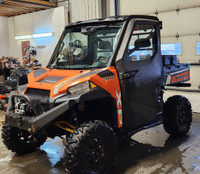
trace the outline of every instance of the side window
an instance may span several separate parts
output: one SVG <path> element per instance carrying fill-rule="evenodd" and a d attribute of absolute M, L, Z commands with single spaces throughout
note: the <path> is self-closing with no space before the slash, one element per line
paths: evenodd
<path fill-rule="evenodd" d="M 136 24 L 133 29 L 132 35 L 128 45 L 128 58 L 130 62 L 135 61 L 139 61 L 147 59 L 150 59 L 154 54 L 157 48 L 157 40 L 156 29 L 154 25 L 150 24 Z"/>

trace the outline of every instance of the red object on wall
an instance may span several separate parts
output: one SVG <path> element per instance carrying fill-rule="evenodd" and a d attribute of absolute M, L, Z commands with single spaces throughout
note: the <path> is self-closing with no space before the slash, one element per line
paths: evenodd
<path fill-rule="evenodd" d="M 23 64 L 26 64 L 26 59 L 24 59 L 25 54 L 26 56 L 25 47 L 26 49 L 29 44 L 30 46 L 30 41 L 22 41 L 21 44 L 22 50 Z"/>
<path fill-rule="evenodd" d="M 26 52 L 25 54 L 25 47 L 26 49 L 27 45 L 30 45 L 30 41 L 23 41 L 21 42 L 22 52 L 22 56 L 25 56 Z"/>

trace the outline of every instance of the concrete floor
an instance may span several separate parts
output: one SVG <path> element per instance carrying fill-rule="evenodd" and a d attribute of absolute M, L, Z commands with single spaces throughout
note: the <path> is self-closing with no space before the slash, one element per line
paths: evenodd
<path fill-rule="evenodd" d="M 113 174 L 175 174 L 200 174 L 200 144 L 199 146 L 200 134 L 199 136 L 200 130 L 199 128 L 200 124 L 200 114 L 194 114 L 194 117 L 191 129 L 187 136 L 179 138 L 174 139 L 167 134 L 164 130 L 162 125 L 140 132 L 136 134 L 132 137 L 133 141 L 130 145 L 126 145 L 120 149 L 119 154 L 119 158 L 116 166 L 113 171 Z"/>
<path fill-rule="evenodd" d="M 111 173 L 114 174 L 181 174 L 200 174 L 200 114 L 194 113 L 191 129 L 187 136 L 180 138 L 174 139 L 164 132 L 162 125 L 146 130 L 140 132 L 134 135 L 130 144 L 125 144 L 119 148 L 118 158 L 116 164 L 113 168 Z M 64 147 L 61 140 L 59 138 L 49 139 L 41 146 L 39 150 L 33 153 L 22 156 L 16 156 L 5 148 L 0 137 L 0 174 L 33 174 L 37 173 L 48 174 L 65 174 L 64 166 L 62 164 L 62 159 L 64 151 Z M 199 94 L 193 94 L 192 98 L 190 92 L 178 92 L 178 93 L 189 97 L 192 103 L 193 107 L 198 107 L 200 103 Z M 166 98 L 177 93 L 177 91 L 168 91 L 165 95 Z M 0 123 L 4 118 L 4 112 L 0 112 Z"/>

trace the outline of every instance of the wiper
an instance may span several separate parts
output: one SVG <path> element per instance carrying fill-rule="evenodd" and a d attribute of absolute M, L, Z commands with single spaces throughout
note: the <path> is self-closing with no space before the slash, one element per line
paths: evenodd
<path fill-rule="evenodd" d="M 104 66 L 102 67 L 93 67 L 89 70 L 92 71 L 97 69 L 106 68 Z"/>
<path fill-rule="evenodd" d="M 81 33 L 88 32 L 92 32 L 97 29 L 102 28 L 104 28 L 108 26 L 109 25 L 100 25 L 98 26 L 89 26 L 81 28 Z"/>
<path fill-rule="evenodd" d="M 84 34 L 88 34 L 94 32 L 98 29 L 107 28 L 116 28 L 114 29 L 118 28 L 122 28 L 120 26 L 116 26 L 106 25 L 101 25 L 97 26 L 89 26 L 81 28 L 81 33 Z"/>
<path fill-rule="evenodd" d="M 57 66 L 55 65 L 48 68 L 52 70 L 57 68 Z"/>

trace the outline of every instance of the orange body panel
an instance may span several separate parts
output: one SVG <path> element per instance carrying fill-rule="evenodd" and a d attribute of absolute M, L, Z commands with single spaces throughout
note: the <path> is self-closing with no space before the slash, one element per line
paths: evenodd
<path fill-rule="evenodd" d="M 92 82 L 98 86 L 102 88 L 112 95 L 112 97 L 116 99 L 117 103 L 118 121 L 118 127 L 122 127 L 122 108 L 121 93 L 119 81 L 117 72 L 115 68 L 113 67 L 109 67 L 100 69 L 92 70 L 64 70 L 52 69 L 44 68 L 47 72 L 36 78 L 35 79 L 34 73 L 30 73 L 28 77 L 29 82 L 26 88 L 24 93 L 26 93 L 28 88 L 34 88 L 39 89 L 50 90 L 50 98 L 52 98 L 64 93 L 66 93 L 70 87 L 74 86 L 83 82 L 88 81 Z M 55 77 L 62 77 L 62 79 L 53 84 L 51 83 L 47 83 L 39 82 L 43 79 L 48 76 Z M 104 78 L 97 75 L 100 72 L 104 71 L 107 70 L 111 71 L 114 75 L 107 77 Z"/>
<path fill-rule="evenodd" d="M 6 95 L 0 95 L 0 100 L 7 97 L 6 96 Z"/>

